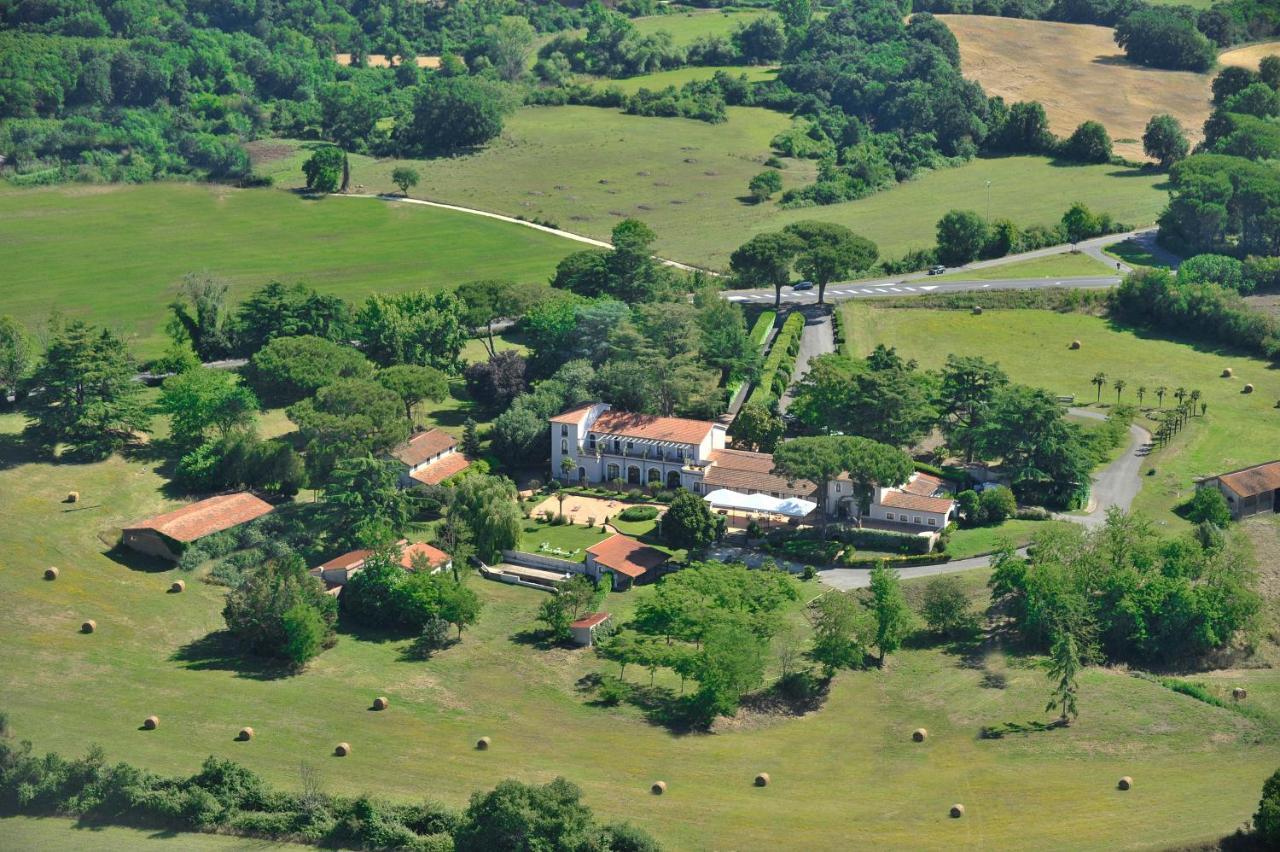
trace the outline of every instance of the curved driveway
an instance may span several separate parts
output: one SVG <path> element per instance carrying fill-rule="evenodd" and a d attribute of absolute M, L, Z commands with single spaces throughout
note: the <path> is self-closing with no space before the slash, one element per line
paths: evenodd
<path fill-rule="evenodd" d="M 1057 519 L 1080 523 L 1091 530 L 1105 521 L 1107 510 L 1113 507 L 1128 510 L 1141 487 L 1140 468 L 1143 457 L 1149 449 L 1151 436 L 1147 430 L 1135 424 L 1130 426 L 1130 442 L 1123 453 L 1094 476 L 1089 507 L 1082 513 L 1055 515 Z M 931 565 L 902 567 L 897 571 L 903 579 L 949 574 L 989 566 L 991 559 L 989 555 Z M 869 587 L 870 569 L 837 568 L 820 571 L 818 576 L 825 584 L 841 590 Z M 1096 419 L 1106 419 L 1100 412 L 1084 409 L 1072 408 L 1070 414 Z"/>

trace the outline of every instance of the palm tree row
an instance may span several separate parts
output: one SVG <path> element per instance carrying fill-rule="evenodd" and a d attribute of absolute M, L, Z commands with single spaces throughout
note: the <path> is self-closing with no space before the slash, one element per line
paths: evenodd
<path fill-rule="evenodd" d="M 1172 396 L 1177 400 L 1178 409 L 1186 408 L 1189 416 L 1193 416 L 1198 403 L 1202 416 L 1207 409 L 1207 403 L 1201 403 L 1201 391 L 1194 389 L 1189 391 L 1180 386 L 1173 390 Z M 1090 381 L 1097 389 L 1097 401 L 1100 402 L 1102 389 L 1108 384 L 1108 377 L 1105 372 L 1098 371 Z M 1121 401 L 1121 395 L 1128 386 L 1127 380 L 1118 378 L 1110 383 L 1117 395 L 1117 406 Z M 1163 409 L 1164 398 L 1170 391 L 1165 385 L 1159 385 L 1153 391 L 1157 398 L 1157 407 Z M 1148 390 L 1144 384 L 1135 388 L 1140 408 L 1144 403 Z"/>

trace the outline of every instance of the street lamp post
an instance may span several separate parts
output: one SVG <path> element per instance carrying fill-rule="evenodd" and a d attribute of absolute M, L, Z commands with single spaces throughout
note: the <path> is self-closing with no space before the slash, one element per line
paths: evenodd
<path fill-rule="evenodd" d="M 986 222 L 989 228 L 990 222 L 991 191 L 992 181 L 987 179 L 986 184 L 987 197 L 986 218 Z"/>

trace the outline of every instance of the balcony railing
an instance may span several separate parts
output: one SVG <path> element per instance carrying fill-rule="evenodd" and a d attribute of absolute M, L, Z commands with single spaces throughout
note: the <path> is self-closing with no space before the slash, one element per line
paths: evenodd
<path fill-rule="evenodd" d="M 621 447 L 616 449 L 612 447 L 598 444 L 594 451 L 597 456 L 609 456 L 638 461 L 652 461 L 682 464 L 693 460 L 689 453 L 664 452 L 654 449 L 639 450 L 634 448 L 629 451 Z M 587 452 L 593 452 L 588 445 Z"/>

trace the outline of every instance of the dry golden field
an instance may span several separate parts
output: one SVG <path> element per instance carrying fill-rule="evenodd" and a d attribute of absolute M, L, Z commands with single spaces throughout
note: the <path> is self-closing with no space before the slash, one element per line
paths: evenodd
<path fill-rule="evenodd" d="M 1272 41 L 1254 44 L 1226 51 L 1219 55 L 1219 61 L 1222 66 L 1236 66 L 1256 69 L 1264 57 L 1270 55 L 1280 56 L 1280 41 Z"/>
<path fill-rule="evenodd" d="M 1113 40 L 1111 28 L 986 16 L 940 15 L 959 41 L 964 74 L 980 83 L 990 95 L 1002 95 L 1006 101 L 1037 100 L 1044 104 L 1053 132 L 1065 136 L 1084 120 L 1098 120 L 1108 129 L 1119 155 L 1142 160 L 1141 134 L 1153 114 L 1168 113 L 1179 119 L 1193 143 L 1199 141 L 1202 125 L 1208 115 L 1211 75 L 1150 69 L 1128 63 Z"/>

